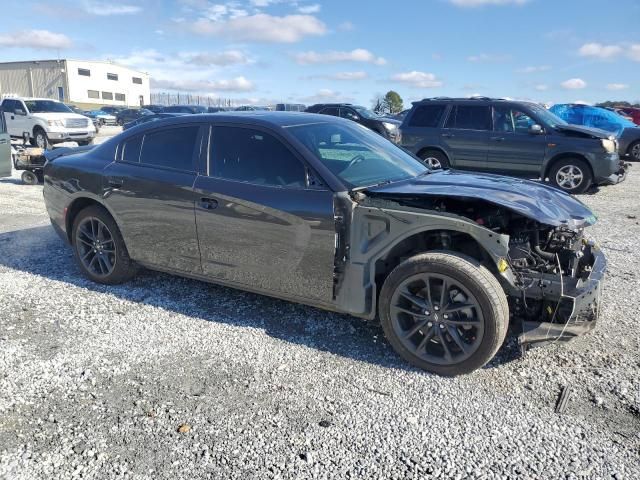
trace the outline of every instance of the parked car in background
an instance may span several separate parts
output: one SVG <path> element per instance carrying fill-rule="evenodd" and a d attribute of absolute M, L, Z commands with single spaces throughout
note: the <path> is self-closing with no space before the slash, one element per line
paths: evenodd
<path fill-rule="evenodd" d="M 99 109 L 114 116 L 119 112 L 126 109 L 128 107 L 118 106 L 104 106 Z"/>
<path fill-rule="evenodd" d="M 161 105 L 152 104 L 148 105 L 142 105 L 141 108 L 152 111 L 154 113 L 158 113 L 162 112 L 165 107 L 166 106 Z"/>
<path fill-rule="evenodd" d="M 216 107 L 211 106 L 207 108 L 207 113 L 214 113 L 230 111 L 230 108 L 225 107 L 221 107 L 215 106 Z"/>
<path fill-rule="evenodd" d="M 235 108 L 235 111 L 267 111 L 271 110 L 270 108 L 265 106 L 248 105 L 245 105 Z"/>
<path fill-rule="evenodd" d="M 101 126 L 106 125 L 117 125 L 117 120 L 116 116 L 101 110 L 92 110 L 90 111 L 85 111 L 84 114 L 93 120 L 99 122 Z"/>
<path fill-rule="evenodd" d="M 263 112 L 243 114 L 186 115 L 145 124 L 110 139 L 90 151 L 58 157 L 45 165 L 44 201 L 54 229 L 71 245 L 80 270 L 95 283 L 118 284 L 133 278 L 139 266 L 226 285 L 373 320 L 379 318 L 389 342 L 404 359 L 421 368 L 443 375 L 466 374 L 486 364 L 503 344 L 510 321 L 523 346 L 570 339 L 594 329 L 601 307 L 600 286 L 606 263 L 603 253 L 583 233 L 597 219 L 580 201 L 548 185 L 506 177 L 450 171 L 433 172 L 401 148 L 353 122 L 329 116 Z"/>
<path fill-rule="evenodd" d="M 162 111 L 164 113 L 175 113 L 196 114 L 200 114 L 207 113 L 207 107 L 200 105 L 171 105 L 173 106 L 164 107 Z"/>
<path fill-rule="evenodd" d="M 123 130 L 127 130 L 133 127 L 150 122 L 158 121 L 159 120 L 179 116 L 188 115 L 184 113 L 170 113 L 162 112 L 157 114 L 147 115 L 143 115 L 137 119 L 123 125 Z"/>
<path fill-rule="evenodd" d="M 307 108 L 305 112 L 335 116 L 354 121 L 370 129 L 395 143 L 399 140 L 398 133 L 398 128 L 401 122 L 397 120 L 379 115 L 364 107 L 347 103 L 330 103 L 328 104 L 316 104 Z"/>
<path fill-rule="evenodd" d="M 556 104 L 551 107 L 550 111 L 570 124 L 575 125 L 579 125 L 601 129 L 616 136 L 618 144 L 618 152 L 621 157 L 636 161 L 640 161 L 640 127 L 634 123 L 624 118 L 618 114 L 603 107 L 597 107 L 580 104 Z"/>
<path fill-rule="evenodd" d="M 586 127 L 570 125 L 543 107 L 534 103 L 477 97 L 472 99 L 434 98 L 415 102 L 400 127 L 401 145 L 423 160 L 431 168 L 449 168 L 490 172 L 532 178 L 539 177 L 570 193 L 582 193 L 594 184 L 617 183 L 626 178 L 626 167 L 618 156 L 615 138 L 604 131 Z"/>
<path fill-rule="evenodd" d="M 275 110 L 278 111 L 287 111 L 304 112 L 306 109 L 306 105 L 302 104 L 297 104 L 279 103 L 281 104 L 276 104 L 276 106 Z"/>
<path fill-rule="evenodd" d="M 618 107 L 618 110 L 626 115 L 631 118 L 631 122 L 632 120 L 636 125 L 640 125 L 640 108 L 634 107 Z"/>
<path fill-rule="evenodd" d="M 123 126 L 124 124 L 129 123 L 142 117 L 150 115 L 154 115 L 154 113 L 148 110 L 140 108 L 141 109 L 128 109 L 120 111 L 116 115 L 116 120 L 117 124 Z"/>
<path fill-rule="evenodd" d="M 91 120 L 85 116 L 73 112 L 61 102 L 55 100 L 40 98 L 7 97 L 2 100 L 0 107 L 4 113 L 5 122 L 10 136 L 14 138 L 23 138 L 26 134 L 34 147 L 47 148 L 52 144 L 70 141 L 74 141 L 81 145 L 87 145 L 91 143 L 96 134 L 96 130 Z"/>

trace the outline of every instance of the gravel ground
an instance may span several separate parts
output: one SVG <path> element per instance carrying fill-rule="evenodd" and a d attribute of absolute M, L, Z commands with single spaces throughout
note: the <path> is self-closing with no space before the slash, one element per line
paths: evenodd
<path fill-rule="evenodd" d="M 535 349 L 520 359 L 512 337 L 491 364 L 469 376 L 444 379 L 410 368 L 393 353 L 378 326 L 358 319 L 204 283 L 147 272 L 129 284 L 115 287 L 98 286 L 82 278 L 71 254 L 48 225 L 39 187 L 29 187 L 12 178 L 0 182 L 0 479 L 109 478 L 150 479 L 253 478 L 640 478 L 639 304 L 640 176 L 633 172 L 625 183 L 582 198 L 601 217 L 590 233 L 599 240 L 610 260 L 600 323 L 594 333 L 570 343 Z M 553 411 L 561 389 L 568 384 L 573 388 L 564 414 Z"/>

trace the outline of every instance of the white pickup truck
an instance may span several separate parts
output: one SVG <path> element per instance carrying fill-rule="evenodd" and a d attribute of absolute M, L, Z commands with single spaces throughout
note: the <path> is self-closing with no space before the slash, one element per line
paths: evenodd
<path fill-rule="evenodd" d="M 13 138 L 24 138 L 28 135 L 32 145 L 41 148 L 48 148 L 51 144 L 72 141 L 76 142 L 80 145 L 87 145 L 91 143 L 96 135 L 96 131 L 92 121 L 88 117 L 74 113 L 65 105 L 61 102 L 49 99 L 13 97 L 2 98 L 1 107 L 9 135 Z"/>

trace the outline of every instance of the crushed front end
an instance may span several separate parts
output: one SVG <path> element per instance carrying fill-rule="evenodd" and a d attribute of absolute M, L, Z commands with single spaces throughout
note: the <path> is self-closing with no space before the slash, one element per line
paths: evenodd
<path fill-rule="evenodd" d="M 599 312 L 603 278 L 606 268 L 606 257 L 594 242 L 585 238 L 583 228 L 573 230 L 563 227 L 546 227 L 532 224 L 533 229 L 518 232 L 510 237 L 508 263 L 513 276 L 513 285 L 518 292 L 509 296 L 511 311 L 514 317 L 519 343 L 524 346 L 532 346 L 558 341 L 567 341 L 591 331 L 595 327 Z"/>

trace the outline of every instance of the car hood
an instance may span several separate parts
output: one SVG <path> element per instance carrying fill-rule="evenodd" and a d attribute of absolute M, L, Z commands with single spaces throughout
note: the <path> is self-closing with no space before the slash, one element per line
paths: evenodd
<path fill-rule="evenodd" d="M 460 198 L 485 201 L 506 208 L 543 224 L 557 227 L 564 226 L 575 229 L 591 225 L 596 222 L 596 217 L 586 205 L 570 195 L 554 187 L 536 182 L 498 175 L 450 170 L 431 173 L 403 181 L 366 189 L 364 193 L 377 197 L 390 197 L 415 196 Z"/>
<path fill-rule="evenodd" d="M 556 125 L 555 129 L 559 131 L 564 132 L 578 133 L 592 138 L 605 139 L 615 136 L 610 132 L 596 128 L 579 125 L 567 124 L 569 125 Z"/>

